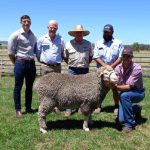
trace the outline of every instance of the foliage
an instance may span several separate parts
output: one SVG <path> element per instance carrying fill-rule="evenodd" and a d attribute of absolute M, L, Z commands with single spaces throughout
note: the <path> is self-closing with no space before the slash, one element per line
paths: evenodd
<path fill-rule="evenodd" d="M 139 47 L 140 47 L 138 42 L 134 43 L 132 45 L 132 50 L 135 51 L 139 51 L 140 50 Z"/>
<path fill-rule="evenodd" d="M 137 42 L 134 43 L 130 45 L 126 45 L 124 46 L 130 48 L 134 51 L 149 51 L 150 49 L 150 45 L 148 44 L 141 44 Z"/>

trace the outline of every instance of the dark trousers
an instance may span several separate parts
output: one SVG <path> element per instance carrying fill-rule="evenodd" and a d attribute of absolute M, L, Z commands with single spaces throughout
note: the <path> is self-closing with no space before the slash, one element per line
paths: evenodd
<path fill-rule="evenodd" d="M 32 61 L 22 61 L 16 60 L 14 67 L 15 84 L 14 91 L 14 102 L 16 111 L 19 110 L 21 110 L 21 91 L 23 84 L 25 78 L 26 91 L 25 89 L 25 104 L 26 110 L 30 110 L 31 109 L 32 99 L 32 92 L 33 84 L 35 79 L 36 71 L 35 63 L 32 59 Z"/>
<path fill-rule="evenodd" d="M 87 74 L 89 72 L 89 68 L 79 68 L 69 67 L 68 73 L 71 74 L 76 75 L 83 74 Z"/>

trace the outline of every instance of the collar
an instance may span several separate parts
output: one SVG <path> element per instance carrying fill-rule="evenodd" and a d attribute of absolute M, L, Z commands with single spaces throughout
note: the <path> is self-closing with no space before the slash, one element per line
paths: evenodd
<path fill-rule="evenodd" d="M 21 34 L 26 33 L 22 27 L 20 30 L 20 32 Z M 31 33 L 31 30 L 29 30 L 28 33 Z"/>
<path fill-rule="evenodd" d="M 51 41 L 51 39 L 48 33 L 45 35 L 45 39 L 46 38 Z M 57 39 L 58 39 L 59 35 L 57 34 L 56 33 L 54 40 L 53 41 Z"/>
<path fill-rule="evenodd" d="M 78 43 L 75 39 L 74 37 L 73 42 L 74 44 L 83 44 L 84 43 L 84 39 L 79 43 Z"/>
<path fill-rule="evenodd" d="M 114 37 L 112 37 L 112 40 L 107 42 L 103 39 L 103 44 L 108 43 L 113 43 L 114 41 Z"/>
<path fill-rule="evenodd" d="M 123 63 L 121 63 L 121 65 L 119 67 L 121 71 L 121 72 L 126 74 L 127 73 L 131 70 L 132 70 L 133 66 L 133 61 L 132 61 L 129 67 L 126 72 L 124 72 L 123 65 Z"/>

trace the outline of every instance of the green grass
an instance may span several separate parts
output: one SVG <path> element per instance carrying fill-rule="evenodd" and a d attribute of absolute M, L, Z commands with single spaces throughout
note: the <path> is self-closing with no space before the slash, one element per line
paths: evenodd
<path fill-rule="evenodd" d="M 113 112 L 113 101 L 112 97 L 111 92 L 109 93 L 104 101 L 103 105 L 104 111 L 99 114 L 93 114 L 94 125 L 91 127 L 91 131 L 87 133 L 82 130 L 82 123 L 83 115 L 76 113 L 72 115 L 70 119 L 65 119 L 63 112 L 59 115 L 52 113 L 47 118 L 48 130 L 48 134 L 41 134 L 39 131 L 38 121 L 37 117 L 37 113 L 33 114 L 25 114 L 23 119 L 16 119 L 15 114 L 13 100 L 13 87 L 14 81 L 13 77 L 2 77 L 0 80 L 0 150 L 63 150 L 97 150 L 101 149 L 106 150 L 149 150 L 150 144 L 150 100 L 150 94 L 150 79 L 146 78 L 144 80 L 145 85 L 146 89 L 146 96 L 143 102 L 141 103 L 143 107 L 142 112 L 143 118 L 141 124 L 137 126 L 136 130 L 130 134 L 126 136 L 117 130 L 114 119 Z M 34 90 L 33 99 L 33 108 L 38 108 L 39 104 L 38 98 L 36 93 Z M 24 112 L 24 88 L 23 86 L 22 97 L 22 108 Z"/>

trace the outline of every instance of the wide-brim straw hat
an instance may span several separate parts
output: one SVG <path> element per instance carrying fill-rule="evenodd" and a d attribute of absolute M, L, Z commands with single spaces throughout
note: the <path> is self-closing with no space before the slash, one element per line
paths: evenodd
<path fill-rule="evenodd" d="M 90 34 L 91 33 L 87 30 L 84 30 L 83 26 L 81 25 L 76 25 L 76 27 L 72 30 L 67 33 L 70 34 L 68 35 L 75 36 L 75 33 L 78 32 L 83 32 L 83 36 L 86 36 Z"/>

